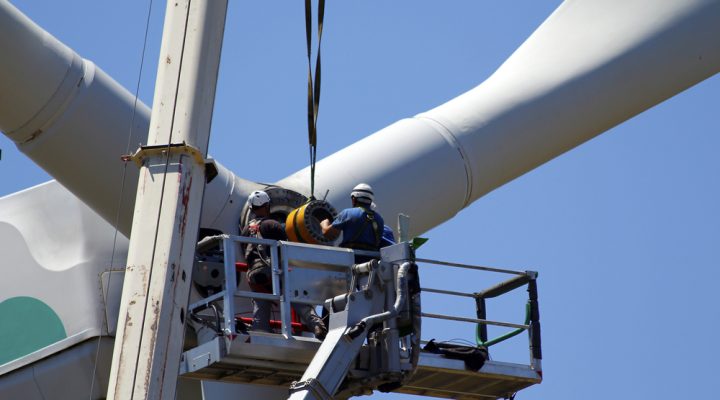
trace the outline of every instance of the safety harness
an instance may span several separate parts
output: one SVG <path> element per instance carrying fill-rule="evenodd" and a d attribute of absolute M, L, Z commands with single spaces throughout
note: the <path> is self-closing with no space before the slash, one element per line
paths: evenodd
<path fill-rule="evenodd" d="M 379 225 L 375 217 L 375 212 L 364 207 L 358 206 L 364 213 L 364 220 L 362 225 L 351 239 L 343 244 L 343 247 L 362 250 L 378 251 L 380 247 L 380 243 L 382 236 L 383 227 Z M 375 238 L 375 242 L 374 245 L 357 241 L 367 228 L 368 224 L 371 224 Z"/>
<path fill-rule="evenodd" d="M 268 293 L 272 293 L 272 283 L 270 279 L 270 275 L 271 263 L 267 246 L 260 244 L 255 244 L 249 243 L 244 252 L 245 259 L 248 264 L 247 279 L 250 287 L 254 292 Z M 261 224 L 266 218 L 252 219 L 248 224 L 248 236 L 259 239 L 263 239 L 261 232 Z M 255 262 L 259 260 L 260 264 Z"/>
<path fill-rule="evenodd" d="M 246 246 L 244 256 L 249 265 L 250 257 L 253 256 L 267 266 L 271 266 L 268 251 L 265 245 L 261 244 L 255 244 L 251 243 Z M 261 232 L 261 224 L 266 218 L 252 219 L 248 224 L 248 236 L 259 239 L 263 239 Z M 248 266 L 252 269 L 252 264 Z"/>

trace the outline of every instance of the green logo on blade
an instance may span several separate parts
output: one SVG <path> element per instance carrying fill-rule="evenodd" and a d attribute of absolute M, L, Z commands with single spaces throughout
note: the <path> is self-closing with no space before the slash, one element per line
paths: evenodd
<path fill-rule="evenodd" d="M 31 297 L 14 297 L 0 303 L 0 365 L 15 360 L 54 343 L 67 337 L 63 324 L 57 314 L 46 303 Z"/>

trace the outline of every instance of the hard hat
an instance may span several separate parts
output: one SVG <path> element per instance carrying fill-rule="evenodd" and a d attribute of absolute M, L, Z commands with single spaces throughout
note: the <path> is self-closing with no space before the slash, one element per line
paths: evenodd
<path fill-rule="evenodd" d="M 270 197 L 266 192 L 258 190 L 251 193 L 248 198 L 248 203 L 253 207 L 260 207 L 265 205 L 270 202 Z"/>
<path fill-rule="evenodd" d="M 371 186 L 365 183 L 361 183 L 354 187 L 351 193 L 351 196 L 359 200 L 362 199 L 361 202 L 372 203 L 374 200 L 374 194 Z"/>

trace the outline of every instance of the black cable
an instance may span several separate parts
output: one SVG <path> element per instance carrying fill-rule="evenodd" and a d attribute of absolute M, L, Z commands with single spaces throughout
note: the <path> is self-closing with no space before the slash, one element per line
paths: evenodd
<path fill-rule="evenodd" d="M 149 28 L 152 12 L 153 0 L 149 0 L 146 24 L 141 55 L 141 59 L 136 86 L 132 114 L 129 128 L 125 154 L 129 154 L 130 148 L 130 144 L 137 111 L 139 92 L 142 76 L 147 45 Z M 119 230 L 118 228 L 120 213 L 122 206 L 126 180 L 127 170 L 127 162 L 124 162 L 119 197 L 115 220 L 115 228 L 110 263 L 110 272 L 108 276 L 107 291 L 105 299 L 105 306 L 107 307 L 107 300 L 110 296 L 111 281 L 113 276 L 112 269 L 115 257 Z M 93 398 L 92 397 L 97 369 L 97 364 L 100 354 L 100 345 L 102 337 L 102 327 L 101 327 L 97 342 L 95 359 L 94 361 L 89 398 Z M 105 313 L 105 324 L 108 328 L 109 335 L 109 325 L 107 319 L 107 313 Z"/>
<path fill-rule="evenodd" d="M 305 0 L 305 7 L 306 37 L 308 65 L 308 98 L 307 105 L 309 153 L 310 159 L 310 198 L 314 200 L 315 170 L 317 150 L 317 120 L 319 108 L 321 81 L 321 44 L 324 21 L 325 0 L 318 0 L 318 46 L 314 78 L 312 68 L 312 9 L 311 0 Z"/>

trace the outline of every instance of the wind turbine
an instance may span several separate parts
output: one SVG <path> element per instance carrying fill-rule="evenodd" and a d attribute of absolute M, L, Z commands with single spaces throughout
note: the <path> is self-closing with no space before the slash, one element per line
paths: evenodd
<path fill-rule="evenodd" d="M 520 129 L 498 129 L 498 132 L 517 132 L 518 135 L 523 133 L 534 132 L 533 130 L 542 128 L 544 123 L 550 123 L 550 128 L 554 128 L 553 123 L 559 123 L 564 127 L 576 134 L 575 128 L 587 128 L 587 134 L 591 136 L 621 121 L 610 118 L 606 119 L 600 118 L 594 119 L 594 112 L 600 112 L 605 117 L 604 113 L 608 111 L 619 110 L 608 114 L 621 114 L 620 120 L 630 116 L 631 112 L 626 110 L 631 109 L 635 112 L 639 111 L 645 107 L 651 105 L 655 102 L 660 101 L 665 97 L 684 87 L 717 71 L 717 51 L 717 43 L 712 41 L 718 37 L 717 33 L 711 30 L 704 32 L 710 42 L 707 52 L 705 48 L 696 49 L 686 45 L 689 42 L 683 42 L 681 46 L 677 46 L 682 50 L 693 51 L 698 50 L 704 58 L 703 62 L 696 62 L 687 64 L 679 65 L 671 63 L 657 67 L 659 71 L 666 67 L 671 68 L 678 68 L 682 69 L 687 66 L 691 68 L 698 67 L 701 71 L 688 82 L 684 81 L 679 83 L 667 78 L 668 75 L 662 75 L 660 80 L 664 84 L 672 87 L 665 92 L 659 89 L 659 94 L 650 90 L 647 92 L 639 92 L 641 99 L 634 97 L 639 91 L 631 90 L 629 94 L 621 91 L 619 98 L 605 98 L 608 102 L 606 103 L 598 102 L 588 105 L 588 108 L 583 109 L 586 113 L 581 121 L 573 118 L 569 121 L 561 121 L 563 116 L 559 114 L 556 121 L 545 121 L 549 114 L 555 117 L 556 113 L 549 113 L 542 107 L 551 107 L 550 110 L 556 111 L 551 106 L 555 105 L 559 107 L 558 109 L 564 110 L 567 106 L 576 106 L 582 108 L 583 104 L 577 104 L 583 97 L 576 98 L 569 96 L 573 101 L 555 103 L 552 94 L 557 94 L 557 88 L 552 85 L 564 86 L 548 79 L 548 74 L 552 76 L 552 72 L 558 72 L 557 69 L 564 69 L 560 73 L 564 72 L 579 78 L 570 82 L 574 85 L 569 85 L 569 88 L 574 90 L 583 87 L 583 84 L 587 84 L 587 87 L 591 88 L 590 92 L 594 95 L 600 94 L 599 98 L 604 98 L 602 89 L 606 89 L 613 93 L 612 87 L 607 82 L 613 82 L 619 78 L 615 75 L 618 71 L 611 68 L 609 70 L 600 68 L 596 75 L 588 74 L 593 78 L 588 78 L 583 74 L 582 63 L 574 64 L 553 59 L 553 62 L 545 66 L 541 63 L 532 65 L 533 72 L 538 74 L 538 77 L 543 78 L 536 81 L 524 82 L 513 79 L 522 74 L 518 72 L 528 65 L 522 62 L 522 49 L 516 53 L 502 69 L 476 91 L 482 94 L 478 95 L 480 101 L 487 102 L 480 109 L 485 110 L 491 116 L 483 115 L 479 117 L 486 119 L 491 122 L 484 125 L 483 138 L 487 138 L 492 146 L 488 146 L 478 145 L 478 152 L 488 148 L 491 151 L 484 157 L 479 157 L 478 164 L 458 162 L 458 158 L 452 158 L 448 153 L 448 162 L 440 166 L 443 167 L 447 166 L 456 170 L 469 169 L 474 177 L 485 173 L 495 165 L 503 166 L 502 162 L 508 162 L 512 166 L 520 165 L 519 169 L 513 170 L 513 168 L 500 168 L 501 172 L 488 173 L 487 179 L 480 179 L 476 180 L 467 179 L 467 173 L 464 180 L 450 179 L 442 183 L 448 185 L 447 191 L 441 191 L 441 193 L 452 193 L 451 197 L 456 201 L 449 205 L 443 202 L 444 207 L 439 210 L 434 207 L 430 210 L 423 209 L 413 210 L 409 213 L 413 216 L 413 221 L 417 221 L 417 229 L 421 231 L 451 216 L 459 209 L 465 205 L 466 200 L 475 198 L 486 191 L 492 189 L 507 180 L 514 177 L 529 167 L 523 163 L 528 163 L 532 166 L 536 165 L 540 162 L 544 161 L 543 157 L 547 158 L 548 152 L 543 148 L 542 144 L 530 146 L 525 146 L 527 138 L 532 139 L 532 136 L 513 142 L 524 144 L 520 147 L 528 151 L 528 153 L 524 153 L 512 151 L 508 154 L 504 154 L 497 151 L 498 145 L 493 141 L 494 135 L 493 127 L 499 125 L 503 127 L 501 123 L 505 123 L 514 128 L 518 128 L 518 124 Z M 667 6 L 669 11 L 666 13 L 658 12 L 657 19 L 649 18 L 650 22 L 645 28 L 651 29 L 658 26 L 662 27 L 662 23 L 658 22 L 663 17 L 677 15 L 673 13 L 683 14 L 678 10 L 669 10 L 676 6 L 691 9 L 696 6 L 705 8 L 699 9 L 703 17 L 691 20 L 695 22 L 692 27 L 688 27 L 689 31 L 695 32 L 695 29 L 702 31 L 702 24 L 697 21 L 707 21 L 711 27 L 713 22 L 717 21 L 717 3 L 713 2 L 692 2 L 681 5 L 677 3 L 669 2 L 664 2 L 660 6 L 656 5 L 652 7 L 653 11 L 657 11 Z M 622 17 L 618 17 L 614 13 L 611 22 L 617 36 L 603 34 L 603 40 L 605 40 L 603 48 L 607 51 L 618 51 L 617 55 L 622 54 L 623 46 L 628 43 L 633 43 L 630 39 L 633 35 L 626 35 L 627 32 L 619 28 L 624 27 L 633 31 L 642 31 L 643 25 L 638 23 L 637 20 L 632 18 L 633 14 L 627 10 L 621 10 Z M 535 56 L 537 54 L 532 51 L 532 41 L 544 35 L 552 37 L 552 43 L 556 43 L 563 38 L 567 39 L 571 42 L 576 39 L 580 44 L 585 44 L 586 46 L 581 46 L 577 49 L 562 48 L 558 56 L 565 56 L 574 59 L 581 57 L 581 50 L 591 52 L 598 47 L 590 46 L 586 45 L 588 42 L 582 42 L 582 35 L 578 34 L 577 37 L 568 38 L 563 35 L 552 36 L 552 25 L 546 23 L 524 48 L 531 48 L 525 52 Z M 416 180 L 412 175 L 408 175 L 398 181 L 406 184 L 404 192 L 412 194 L 407 198 L 424 198 L 428 197 L 428 187 L 433 187 L 433 185 L 416 185 Z M 588 8 L 587 3 L 579 2 L 568 2 L 551 19 L 553 21 L 577 21 L 582 19 L 573 18 L 561 19 L 575 12 L 583 11 L 579 4 L 585 4 Z M 643 79 L 648 79 L 655 83 L 651 72 L 643 68 L 635 71 L 639 73 L 632 76 L 638 79 L 631 82 L 641 85 L 643 88 L 658 89 L 664 88 L 661 84 L 643 84 Z M 522 126 L 523 118 L 503 119 L 503 112 L 518 112 L 520 116 L 527 116 L 527 110 L 533 111 L 533 107 L 527 104 L 533 104 L 532 100 L 538 97 L 540 97 L 545 101 L 536 101 L 535 118 L 529 118 L 529 121 L 525 120 L 528 125 Z M 426 125 L 432 125 L 433 121 L 429 124 L 425 121 L 431 120 L 438 123 L 447 128 L 448 123 L 438 122 L 443 116 L 437 117 L 437 115 L 442 113 L 443 108 L 424 115 L 417 119 L 406 123 L 413 124 L 417 124 L 419 120 Z M 402 208 L 406 202 L 406 198 L 399 199 L 387 198 L 382 205 L 383 211 L 390 210 L 395 211 Z M 549 151 L 554 155 L 586 139 L 588 136 L 572 136 L 571 144 L 559 143 L 557 147 L 553 147 L 553 151 Z M 654 55 L 658 54 L 652 45 L 657 45 L 661 47 L 667 42 L 663 40 L 643 42 L 643 46 L 638 46 L 639 51 L 648 50 L 648 55 Z M 338 182 L 334 181 L 326 186 L 333 188 L 332 196 L 340 196 L 346 191 Z M 405 163 L 401 160 L 393 159 L 394 154 L 381 157 L 389 159 L 404 168 L 410 161 Z M 669 61 L 687 61 L 688 59 L 681 56 L 673 55 L 669 57 Z M 583 30 L 584 26 L 577 26 L 569 23 L 572 27 L 566 29 L 576 32 Z M 603 15 L 596 10 L 584 10 L 594 17 L 599 17 Z M 409 170 L 408 174 L 417 173 L 422 176 L 426 176 L 427 171 L 419 170 Z M 384 187 L 381 182 L 380 184 L 387 193 L 391 193 L 393 185 L 387 183 Z M 488 169 L 483 163 L 493 159 L 493 156 L 502 161 L 490 162 Z M 425 137 L 429 137 L 439 131 L 436 127 L 433 127 L 429 133 Z M 563 99 L 567 101 L 568 97 L 567 94 L 558 95 L 557 99 Z M 669 74 L 675 77 L 682 78 L 686 75 L 680 74 Z M 647 100 L 641 98 L 645 95 L 652 98 L 649 102 L 643 102 Z M 457 136 L 461 136 L 463 130 L 461 125 L 460 131 L 455 131 Z M 513 85 L 524 83 L 521 88 L 513 88 Z M 412 138 L 400 143 L 412 142 L 417 138 L 413 137 Z M 548 98 L 543 97 L 546 89 L 550 95 Z M 603 18 L 598 18 L 593 21 L 600 24 Z M 493 115 L 493 107 L 501 109 Z M 457 177 L 458 173 L 450 173 L 449 177 Z M 706 71 L 701 68 L 707 65 L 711 66 Z M 632 67 L 636 65 L 631 62 L 629 67 L 632 72 Z M 329 164 L 334 163 L 331 159 L 325 162 Z M 596 128 L 595 123 L 599 124 L 602 128 Z M 496 93 L 492 91 L 499 86 L 500 86 Z M 612 46 L 613 44 L 617 44 L 619 49 Z M 621 103 L 626 100 L 630 105 Z M 549 85 L 552 89 L 548 89 L 544 85 Z M 508 155 L 513 156 L 517 156 L 517 158 L 507 157 Z M 624 65 L 622 63 L 609 65 Z M 390 129 L 399 129 L 396 125 L 395 127 Z M 351 185 L 351 181 L 344 184 Z M 609 72 L 609 75 L 604 75 L 605 72 Z M 446 111 L 449 106 L 443 107 Z M 475 113 L 468 112 L 469 116 Z M 476 165 L 482 165 L 482 168 L 477 167 Z M 678 30 L 683 30 L 681 25 Z M 476 154 L 474 149 L 471 154 Z M 472 97 L 472 94 L 464 97 Z M 407 203 L 416 205 L 419 203 Z M 622 113 L 627 111 L 628 115 Z M 577 72 L 579 75 L 572 75 Z M 514 90 L 507 90 L 508 87 Z M 643 16 L 647 17 L 647 12 Z M 623 25 L 623 20 L 627 25 Z M 577 11 L 578 7 L 582 10 Z M 528 98 L 521 97 L 523 96 L 528 96 Z M 452 110 L 448 113 L 453 114 Z M 425 222 L 425 218 L 426 219 L 430 222 Z M 604 78 L 609 81 L 603 81 Z M 516 94 L 520 97 L 514 97 Z M 424 222 L 427 226 L 423 226 Z M 502 82 L 502 84 L 495 83 Z M 583 119 L 587 117 L 588 120 Z M 383 175 L 379 173 L 376 175 Z M 472 185 L 468 184 L 470 181 Z M 414 190 L 418 192 L 411 192 Z"/>

